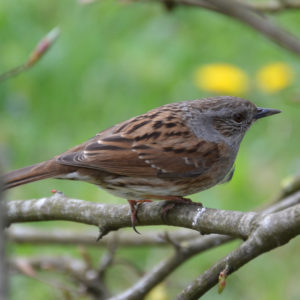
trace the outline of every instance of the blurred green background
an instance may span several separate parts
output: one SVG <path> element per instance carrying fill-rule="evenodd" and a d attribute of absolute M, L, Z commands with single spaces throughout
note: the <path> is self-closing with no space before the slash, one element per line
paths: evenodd
<path fill-rule="evenodd" d="M 247 27 L 229 18 L 196 8 L 178 8 L 169 12 L 159 3 L 121 3 L 114 1 L 106 1 L 85 5 L 70 1 L 0 1 L 0 74 L 24 62 L 39 40 L 56 25 L 61 28 L 61 36 L 36 66 L 14 78 L 0 83 L 0 149 L 5 170 L 10 170 L 51 158 L 71 147 L 86 140 L 107 127 L 158 106 L 175 101 L 199 98 L 219 94 L 197 86 L 195 75 L 202 66 L 225 63 L 240 69 L 248 79 L 248 89 L 237 93 L 261 106 L 281 109 L 284 113 L 260 121 L 251 128 L 242 144 L 236 163 L 236 172 L 231 182 L 192 196 L 193 200 L 200 201 L 207 207 L 245 211 L 252 210 L 274 199 L 280 191 L 283 182 L 296 175 L 300 168 L 300 87 L 299 83 L 300 67 L 300 57 L 281 48 Z M 229 277 L 227 287 L 219 299 L 300 299 L 299 277 L 300 273 L 299 249 L 300 245 L 299 237 L 283 247 L 259 257 Z M 16 188 L 7 194 L 8 199 L 31 199 L 49 195 L 52 188 L 62 191 L 68 196 L 81 199 L 113 203 L 126 203 L 123 199 L 119 199 L 89 184 L 66 181 L 47 180 Z M 171 299 L 188 283 L 237 245 L 237 241 L 193 258 L 168 278 L 164 286 L 167 295 L 164 299 Z M 60 299 L 61 293 L 42 283 L 16 274 L 11 276 L 11 289 L 12 299 Z M 265 66 L 277 62 L 283 63 L 293 72 L 292 78 L 284 88 L 271 92 L 260 89 L 257 80 L 257 72 Z M 145 271 L 150 269 L 164 257 L 170 254 L 173 249 L 166 249 L 145 247 L 137 249 L 120 249 L 117 255 L 131 261 Z M 78 247 L 60 246 L 10 245 L 8 247 L 10 255 L 20 255 L 51 254 L 80 256 Z M 115 266 L 109 272 L 108 283 L 114 293 L 123 290 L 138 279 L 127 268 Z M 277 22 L 294 32 L 300 25 L 300 12 L 289 11 L 276 16 Z M 51 227 L 86 228 L 82 226 L 61 222 L 43 222 L 35 225 L 46 229 Z M 103 251 L 95 248 L 89 250 L 96 263 Z M 218 290 L 214 287 L 203 299 L 216 299 Z M 41 274 L 42 278 L 52 278 L 48 272 Z M 148 230 L 140 227 L 141 232 Z"/>

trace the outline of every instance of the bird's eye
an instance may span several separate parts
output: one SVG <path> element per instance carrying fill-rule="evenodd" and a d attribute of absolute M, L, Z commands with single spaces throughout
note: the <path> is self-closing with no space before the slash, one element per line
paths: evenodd
<path fill-rule="evenodd" d="M 237 113 L 233 115 L 233 120 L 238 123 L 240 123 L 245 119 L 245 115 L 241 113 Z"/>

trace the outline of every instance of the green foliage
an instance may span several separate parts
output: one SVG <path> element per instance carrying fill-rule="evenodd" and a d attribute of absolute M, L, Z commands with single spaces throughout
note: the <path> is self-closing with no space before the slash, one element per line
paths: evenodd
<path fill-rule="evenodd" d="M 12 79 L 0 83 L 0 149 L 4 157 L 4 164 L 7 170 L 35 163 L 49 158 L 89 138 L 107 127 L 153 108 L 170 102 L 203 97 L 210 94 L 198 89 L 194 83 L 194 73 L 199 66 L 209 63 L 225 62 L 238 66 L 252 79 L 251 89 L 245 97 L 259 105 L 281 109 L 284 113 L 259 121 L 248 133 L 242 145 L 236 164 L 236 171 L 232 182 L 192 196 L 192 199 L 200 201 L 206 206 L 234 210 L 252 210 L 274 198 L 280 190 L 280 184 L 285 177 L 295 175 L 299 169 L 300 121 L 299 57 L 279 47 L 257 33 L 231 19 L 200 9 L 179 7 L 168 13 L 159 3 L 140 3 L 126 4 L 113 1 L 100 1 L 91 5 L 83 5 L 68 1 L 22 1 L 11 0 L 0 2 L 0 74 L 24 62 L 41 37 L 58 24 L 61 29 L 61 36 L 48 53 L 30 70 Z M 264 255 L 249 264 L 237 273 L 229 277 L 221 299 L 299 299 L 300 291 L 295 279 L 299 274 L 300 265 L 296 249 L 299 245 L 299 239 L 282 248 Z M 64 191 L 67 196 L 93 201 L 126 203 L 86 183 L 48 180 L 17 188 L 7 195 L 12 199 L 42 197 L 49 194 L 52 188 Z M 295 81 L 290 87 L 276 94 L 265 94 L 256 87 L 254 77 L 259 68 L 275 61 L 288 63 L 295 73 Z M 178 270 L 168 281 L 172 296 L 219 258 L 225 255 L 235 245 L 231 244 L 194 258 Z M 12 299 L 53 299 L 52 289 L 36 281 L 18 276 L 12 276 Z M 144 248 L 124 250 L 118 254 L 148 270 L 169 252 L 164 250 Z M 78 255 L 77 248 L 70 251 L 70 247 L 9 246 L 11 254 L 30 255 L 39 252 L 46 254 L 53 253 Z M 115 266 L 110 272 L 110 285 L 114 291 L 118 291 L 133 283 L 136 277 L 130 282 L 126 268 Z M 279 17 L 279 22 L 292 30 L 300 24 L 300 13 L 292 12 Z M 217 292 L 216 287 L 202 299 L 215 299 Z M 96 262 L 102 252 L 94 248 L 91 253 Z M 52 227 L 62 223 L 51 222 L 44 226 Z"/>

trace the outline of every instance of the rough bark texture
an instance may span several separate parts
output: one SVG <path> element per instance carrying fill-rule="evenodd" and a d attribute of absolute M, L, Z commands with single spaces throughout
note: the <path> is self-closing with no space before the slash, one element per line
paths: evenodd
<path fill-rule="evenodd" d="M 174 253 L 169 257 L 161 261 L 143 276 L 131 287 L 118 295 L 109 298 L 110 300 L 141 299 L 156 285 L 161 282 L 173 271 L 191 257 L 202 252 L 237 238 L 244 240 L 241 245 L 206 271 L 180 293 L 176 299 L 197 299 L 212 287 L 217 284 L 220 272 L 226 269 L 228 275 L 261 254 L 283 245 L 300 234 L 300 191 L 296 191 L 259 212 L 245 212 L 218 210 L 205 208 L 194 205 L 181 205 L 174 208 L 167 214 L 167 224 L 161 219 L 162 202 L 145 203 L 141 205 L 138 214 L 140 226 L 150 225 L 169 225 L 188 228 L 200 233 L 209 234 L 205 236 L 201 235 L 188 234 L 184 240 L 180 234 L 160 236 L 174 247 Z M 9 223 L 48 220 L 66 220 L 99 226 L 101 236 L 122 228 L 131 226 L 130 211 L 128 205 L 117 205 L 99 204 L 76 199 L 71 199 L 60 193 L 56 193 L 51 197 L 31 200 L 11 201 L 7 203 L 7 219 Z M 119 245 L 116 237 L 106 241 L 107 245 L 114 243 L 119 246 L 133 244 L 132 240 L 124 239 Z M 28 243 L 34 236 L 33 241 L 38 240 L 44 242 L 37 232 L 27 236 Z M 154 236 L 140 239 L 146 243 L 156 243 Z M 52 241 L 61 241 L 52 235 Z M 113 255 L 113 251 L 109 256 L 111 262 Z M 8 236 L 12 234 L 8 230 Z M 136 241 L 140 237 L 136 235 Z"/>
<path fill-rule="evenodd" d="M 2 190 L 2 184 L 1 175 L 0 178 L 0 299 L 2 300 L 6 300 L 8 296 L 8 292 L 7 271 L 6 258 L 5 251 L 5 237 L 4 233 L 5 223 L 5 213 L 4 196 Z"/>

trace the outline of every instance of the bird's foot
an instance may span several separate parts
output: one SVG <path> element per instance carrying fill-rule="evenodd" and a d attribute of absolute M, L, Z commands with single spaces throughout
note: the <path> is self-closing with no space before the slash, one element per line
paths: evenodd
<path fill-rule="evenodd" d="M 194 205 L 198 206 L 203 207 L 202 203 L 198 202 L 194 202 L 190 199 L 189 198 L 185 198 L 178 196 L 170 196 L 164 200 L 167 200 L 165 204 L 163 205 L 162 210 L 161 216 L 164 223 L 167 223 L 167 216 L 168 212 L 176 206 L 179 205 Z"/>
<path fill-rule="evenodd" d="M 152 200 L 127 200 L 130 206 L 131 214 L 131 222 L 133 230 L 137 233 L 140 234 L 140 232 L 136 229 L 136 225 L 139 221 L 138 216 L 138 208 L 141 203 L 148 202 L 152 202 Z"/>

